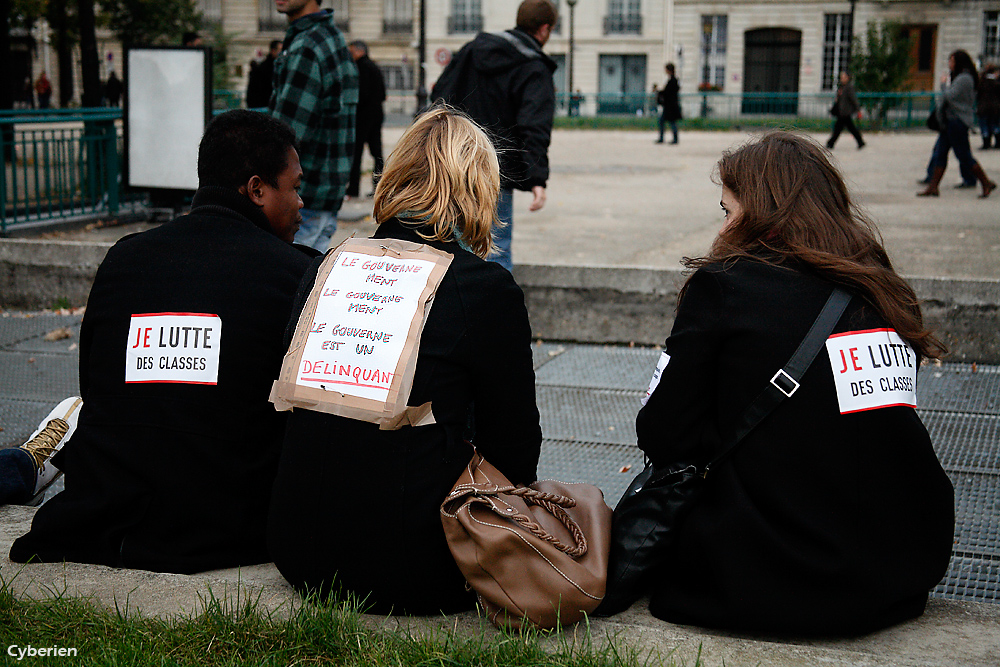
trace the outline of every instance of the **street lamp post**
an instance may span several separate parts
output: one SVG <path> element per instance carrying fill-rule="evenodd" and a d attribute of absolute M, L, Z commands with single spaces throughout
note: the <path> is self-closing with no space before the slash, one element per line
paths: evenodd
<path fill-rule="evenodd" d="M 569 105 L 570 113 L 572 115 L 574 95 L 573 79 L 574 65 L 574 11 L 578 0 L 566 0 L 570 10 L 569 19 L 569 37 L 568 60 L 567 82 L 568 96 L 567 100 Z"/>

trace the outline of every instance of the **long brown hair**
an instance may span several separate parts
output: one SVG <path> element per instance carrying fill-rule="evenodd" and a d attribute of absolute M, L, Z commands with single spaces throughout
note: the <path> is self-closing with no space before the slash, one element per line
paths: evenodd
<path fill-rule="evenodd" d="M 844 181 L 821 147 L 809 138 L 789 132 L 771 132 L 734 150 L 724 153 L 717 166 L 717 182 L 732 191 L 742 208 L 742 213 L 721 231 L 706 257 L 684 259 L 685 266 L 693 268 L 750 257 L 773 264 L 799 266 L 863 296 L 914 349 L 924 356 L 938 358 L 948 350 L 923 324 L 919 303 L 913 290 L 894 270 L 874 223 L 853 204 Z"/>

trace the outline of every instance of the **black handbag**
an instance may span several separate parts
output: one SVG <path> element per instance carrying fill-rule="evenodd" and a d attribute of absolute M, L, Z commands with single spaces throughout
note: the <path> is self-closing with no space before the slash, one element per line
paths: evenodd
<path fill-rule="evenodd" d="M 776 373 L 743 415 L 721 453 L 700 471 L 695 464 L 680 463 L 661 470 L 649 464 L 634 479 L 614 510 L 607 587 L 604 600 L 594 612 L 596 616 L 612 615 L 625 610 L 649 589 L 645 584 L 650 574 L 656 570 L 675 541 L 680 524 L 695 505 L 703 492 L 705 479 L 711 470 L 732 453 L 738 444 L 779 404 L 798 390 L 799 381 L 809 367 L 838 321 L 851 298 L 850 294 L 836 287 L 816 320 L 786 365 Z"/>
<path fill-rule="evenodd" d="M 937 107 L 932 107 L 926 122 L 927 128 L 935 132 L 940 132 L 941 130 L 940 122 L 937 113 Z"/>

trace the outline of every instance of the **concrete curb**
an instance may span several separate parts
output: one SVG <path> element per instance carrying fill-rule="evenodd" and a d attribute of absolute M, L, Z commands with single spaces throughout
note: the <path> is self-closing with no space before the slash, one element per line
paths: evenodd
<path fill-rule="evenodd" d="M 661 345 L 671 327 L 678 291 L 685 278 L 681 270 L 558 265 L 517 264 L 513 273 L 524 290 L 534 336 L 545 339 L 595 343 Z M 0 239 L 0 307 L 34 309 L 49 307 L 59 298 L 74 306 L 85 304 L 96 270 L 112 243 L 50 240 Z M 910 278 L 910 282 L 923 302 L 925 320 L 952 350 L 948 360 L 1000 364 L 1000 280 L 969 280 L 938 278 Z"/>
<path fill-rule="evenodd" d="M 893 667 L 994 667 L 1000 663 L 1000 605 L 932 599 L 922 617 L 870 635 L 847 639 L 806 639 L 741 635 L 670 624 L 651 617 L 642 601 L 617 617 L 590 620 L 589 637 L 597 649 L 610 638 L 620 647 L 656 657 L 650 664 L 658 664 L 671 656 L 680 664 L 693 664 L 700 648 L 703 665 L 791 667 L 807 665 Z M 165 618 L 197 614 L 211 597 L 232 604 L 238 599 L 257 599 L 261 609 L 283 615 L 300 603 L 300 599 L 272 564 L 187 575 L 164 574 L 73 563 L 19 565 L 6 558 L 12 541 L 28 530 L 36 509 L 17 506 L 0 507 L 0 575 L 18 597 L 44 599 L 60 593 L 91 598 L 108 608 Z M 463 636 L 497 632 L 473 612 L 449 616 L 425 618 L 393 617 L 366 617 L 371 626 L 419 633 L 456 631 Z M 556 648 L 563 642 L 586 647 L 587 627 L 578 625 L 545 641 Z"/>

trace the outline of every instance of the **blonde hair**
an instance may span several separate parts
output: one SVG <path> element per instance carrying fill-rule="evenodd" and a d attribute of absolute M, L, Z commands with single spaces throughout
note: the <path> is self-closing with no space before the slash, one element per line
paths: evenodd
<path fill-rule="evenodd" d="M 463 113 L 445 105 L 436 105 L 419 117 L 404 134 L 388 158 L 374 196 L 374 217 L 379 224 L 394 218 L 414 228 L 423 239 L 443 241 L 458 240 L 479 256 L 485 258 L 493 251 L 492 228 L 497 225 L 496 208 L 500 187 L 500 172 L 496 150 L 482 129 Z"/>

